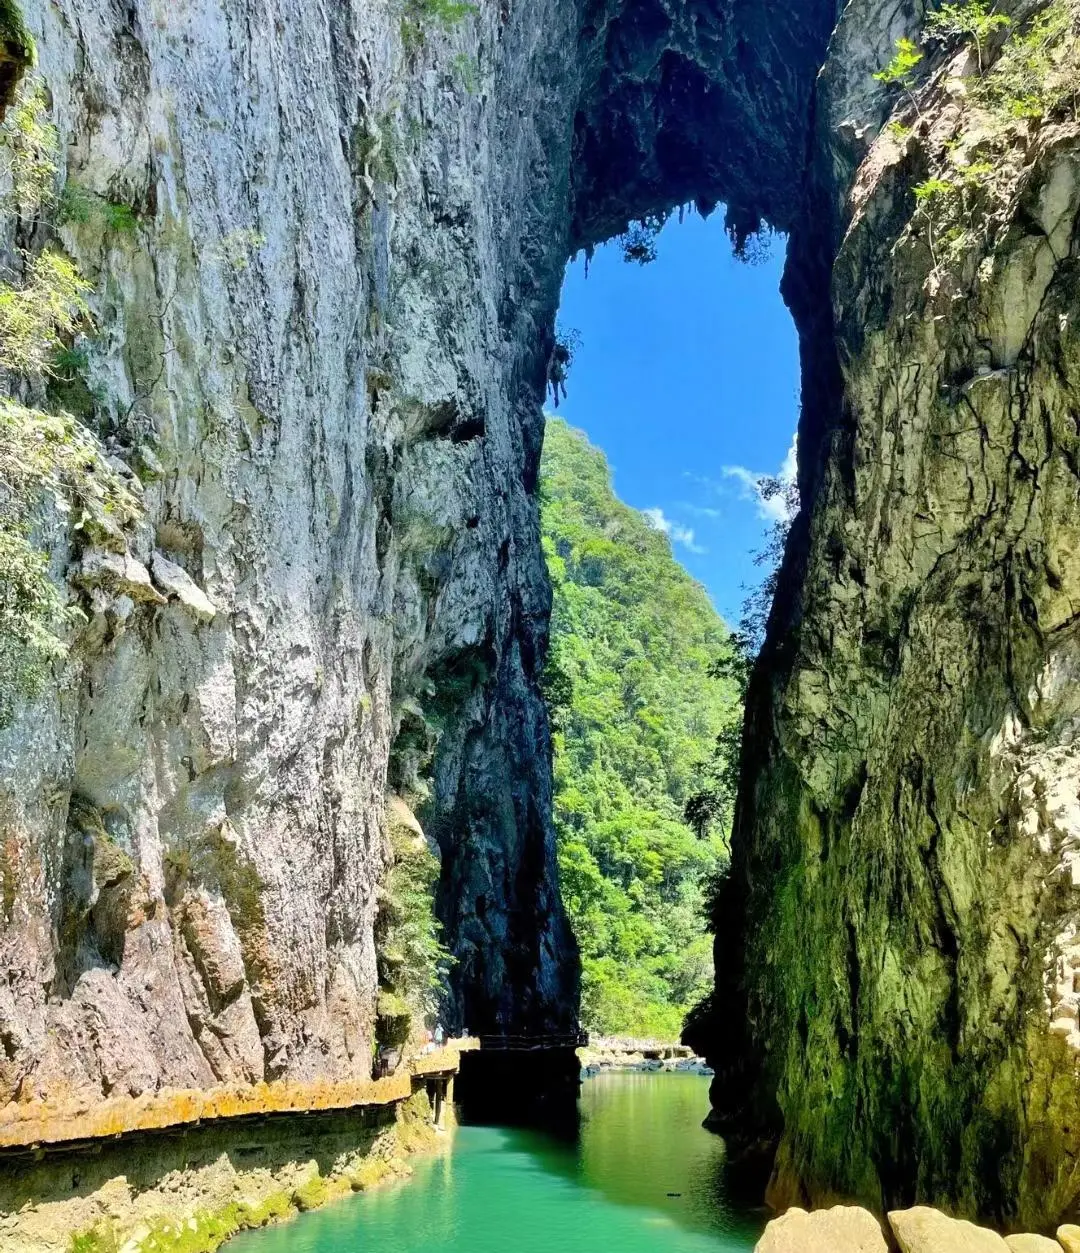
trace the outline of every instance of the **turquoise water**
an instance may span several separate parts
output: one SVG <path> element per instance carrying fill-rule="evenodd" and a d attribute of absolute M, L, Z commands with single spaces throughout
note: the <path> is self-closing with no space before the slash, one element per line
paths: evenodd
<path fill-rule="evenodd" d="M 469 1125 L 457 1130 L 452 1153 L 417 1161 L 412 1179 L 342 1201 L 278 1227 L 241 1235 L 228 1248 L 234 1253 L 608 1253 L 747 1253 L 762 1229 L 763 1219 L 734 1211 L 726 1198 L 722 1141 L 699 1127 L 708 1106 L 708 1080 L 692 1075 L 626 1073 L 588 1079 L 582 1088 L 580 1129 L 577 1138 L 565 1141 L 534 1131 Z"/>

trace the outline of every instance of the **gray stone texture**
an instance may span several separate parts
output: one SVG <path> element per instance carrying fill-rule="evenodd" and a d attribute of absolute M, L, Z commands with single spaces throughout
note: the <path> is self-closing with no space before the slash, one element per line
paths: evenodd
<path fill-rule="evenodd" d="M 144 520 L 103 550 L 53 544 L 54 563 L 90 617 L 54 685 L 0 737 L 4 921 L 0 936 L 0 1101 L 283 1076 L 353 1075 L 368 1070 L 376 985 L 373 920 L 386 857 L 386 789 L 416 811 L 443 855 L 438 905 L 456 961 L 448 1026 L 484 1032 L 564 1032 L 575 1025 L 576 961 L 558 895 L 551 827 L 548 730 L 539 691 L 549 612 L 535 501 L 542 404 L 563 261 L 647 213 L 723 201 L 738 239 L 764 218 L 792 234 L 785 293 L 800 330 L 804 367 L 799 516 L 750 705 L 732 878 L 718 908 L 718 993 L 694 1028 L 717 1071 L 713 1100 L 734 1149 L 769 1162 L 777 1201 L 854 1196 L 878 1208 L 928 1200 L 1043 1230 L 1076 1209 L 1080 843 L 1076 611 L 1079 598 L 1077 123 L 1030 126 L 1000 170 L 1001 202 L 960 264 L 941 270 L 914 214 L 913 192 L 972 117 L 945 53 L 925 63 L 922 136 L 910 145 L 882 127 L 896 103 L 872 78 L 919 17 L 909 0 L 787 5 L 726 0 L 481 0 L 476 17 L 402 41 L 402 7 L 390 1 L 27 0 L 70 179 L 135 211 L 136 231 L 107 231 L 98 219 L 62 227 L 62 240 L 96 286 L 90 375 L 108 448 L 141 475 Z"/>

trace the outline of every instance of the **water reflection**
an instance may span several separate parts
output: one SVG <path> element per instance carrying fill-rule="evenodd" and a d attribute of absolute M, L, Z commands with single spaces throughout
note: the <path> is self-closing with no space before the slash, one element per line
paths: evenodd
<path fill-rule="evenodd" d="M 699 1126 L 707 1104 L 708 1080 L 688 1075 L 617 1074 L 588 1080 L 582 1089 L 578 1134 L 569 1140 L 541 1131 L 514 1127 L 464 1126 L 457 1132 L 453 1153 L 418 1162 L 414 1179 L 327 1207 L 284 1227 L 240 1236 L 229 1253 L 421 1253 L 607 1253 L 749 1253 L 764 1223 L 760 1216 L 738 1211 L 727 1192 L 723 1143 Z"/>
<path fill-rule="evenodd" d="M 730 1193 L 723 1140 L 700 1126 L 708 1105 L 708 1081 L 696 1076 L 680 1074 L 622 1073 L 599 1076 L 584 1083 L 580 1105 L 582 1117 L 577 1166 L 582 1184 L 599 1189 L 619 1204 L 657 1208 L 686 1228 L 707 1232 L 761 1232 L 758 1217 L 740 1208 Z"/>

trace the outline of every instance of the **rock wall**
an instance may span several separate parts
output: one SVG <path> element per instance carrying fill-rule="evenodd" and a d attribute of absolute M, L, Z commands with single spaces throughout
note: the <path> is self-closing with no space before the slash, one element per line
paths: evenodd
<path fill-rule="evenodd" d="M 245 1121 L 224 1131 L 220 1125 L 189 1128 L 182 1134 L 113 1139 L 93 1153 L 67 1152 L 42 1158 L 10 1157 L 0 1164 L 0 1238 L 6 1253 L 68 1253 L 73 1248 L 97 1251 L 123 1248 L 210 1253 L 236 1232 L 292 1219 L 298 1214 L 411 1173 L 410 1157 L 418 1153 L 449 1150 L 453 1141 L 452 1107 L 446 1107 L 440 1125 L 423 1086 L 410 1099 L 386 1108 Z"/>
<path fill-rule="evenodd" d="M 1037 6 L 1002 6 L 1014 22 L 987 41 L 982 69 L 975 47 L 929 42 L 912 93 L 883 94 L 871 73 L 889 60 L 894 36 L 918 37 L 922 13 L 853 2 L 844 13 L 819 84 L 815 165 L 808 188 L 836 235 L 828 304 L 838 357 L 818 352 L 801 429 L 803 510 L 790 543 L 765 655 L 752 688 L 732 875 L 717 909 L 719 986 L 708 1023 L 718 1123 L 770 1165 L 775 1203 L 856 1195 L 878 1209 L 931 1200 L 1008 1225 L 1049 1228 L 1080 1205 L 1076 983 L 1078 792 L 1076 729 L 1078 483 L 1080 143 L 1073 102 L 1039 116 L 996 99 L 984 86 Z M 1080 35 L 1075 6 L 1064 5 L 1057 49 L 1040 73 L 1076 72 Z M 789 274 L 797 315 L 811 290 Z"/>
<path fill-rule="evenodd" d="M 533 498 L 546 361 L 564 246 L 545 243 L 554 206 L 565 206 L 569 122 L 548 48 L 571 36 L 560 5 L 488 5 L 469 23 L 405 25 L 400 4 L 66 1 L 23 5 L 62 142 L 61 181 L 130 211 L 130 229 L 110 229 L 98 213 L 21 225 L 9 245 L 36 246 L 55 232 L 92 282 L 96 334 L 87 340 L 84 414 L 142 500 L 141 518 L 103 552 L 53 525 L 54 566 L 89 617 L 48 689 L 0 735 L 5 915 L 0 933 L 0 1103 L 85 1089 L 107 1093 L 265 1078 L 368 1074 L 377 990 L 373 924 L 385 861 L 386 780 L 419 803 L 434 772 L 425 821 L 444 846 L 443 895 L 457 965 L 453 1017 L 483 1031 L 569 1028 L 575 1022 L 575 958 L 557 896 L 548 802 L 548 732 L 535 681 L 545 648 L 547 599 Z"/>
<path fill-rule="evenodd" d="M 534 495 L 552 328 L 566 255 L 682 200 L 728 201 L 734 226 L 795 220 L 803 134 L 784 120 L 805 113 L 832 14 L 822 1 L 764 27 L 755 5 L 489 0 L 446 21 L 427 0 L 331 4 L 74 0 L 23 5 L 63 150 L 57 182 L 121 214 L 48 212 L 9 227 L 9 255 L 57 237 L 92 282 L 96 334 L 86 339 L 83 374 L 65 392 L 141 503 L 135 521 L 93 542 L 46 518 L 54 571 L 89 618 L 48 687 L 0 736 L 4 839 L 0 1100 L 368 1072 L 377 984 L 373 926 L 386 858 L 385 807 L 409 800 L 443 855 L 438 904 L 456 960 L 448 1025 L 486 1034 L 571 1031 L 576 1017 L 576 957 L 558 899 L 550 823 L 549 738 L 539 690 L 549 607 Z"/>
<path fill-rule="evenodd" d="M 731 883 L 719 909 L 717 1013 L 702 1024 L 726 1124 L 776 1162 L 775 1198 L 845 1192 L 883 1205 L 933 1198 L 1033 1224 L 1075 1206 L 1076 1098 L 1075 711 L 1077 136 L 1073 113 L 1010 118 L 982 137 L 970 52 L 935 45 L 909 94 L 891 94 L 872 77 L 923 18 L 914 3 L 815 0 L 799 7 L 736 0 L 488 0 L 446 22 L 426 0 L 187 0 L 25 0 L 69 184 L 127 212 L 8 225 L 9 258 L 56 235 L 93 282 L 97 331 L 75 399 L 142 504 L 128 529 L 90 542 L 57 519 L 42 519 L 55 570 L 89 617 L 45 692 L 0 737 L 4 831 L 0 1099 L 367 1072 L 377 989 L 373 926 L 385 860 L 387 788 L 416 807 L 443 857 L 438 906 L 456 957 L 450 1025 L 485 1033 L 562 1032 L 574 1026 L 575 957 L 557 896 L 551 835 L 548 731 L 538 689 L 549 610 L 533 500 L 552 327 L 565 256 L 684 202 L 725 205 L 737 240 L 765 220 L 793 233 L 786 292 L 803 339 L 802 499 L 752 700 Z M 933 179 L 960 187 L 955 201 L 924 191 Z"/>

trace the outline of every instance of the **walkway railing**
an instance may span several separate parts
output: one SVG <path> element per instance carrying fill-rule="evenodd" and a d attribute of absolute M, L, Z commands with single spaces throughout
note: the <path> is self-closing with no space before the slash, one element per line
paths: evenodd
<path fill-rule="evenodd" d="M 571 1033 L 540 1035 L 482 1035 L 478 1037 L 480 1047 L 482 1051 L 531 1051 L 573 1049 L 587 1046 L 589 1041 L 588 1033 L 581 1030 Z"/>

